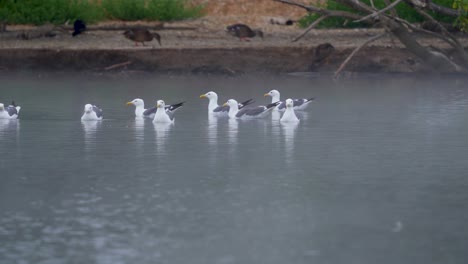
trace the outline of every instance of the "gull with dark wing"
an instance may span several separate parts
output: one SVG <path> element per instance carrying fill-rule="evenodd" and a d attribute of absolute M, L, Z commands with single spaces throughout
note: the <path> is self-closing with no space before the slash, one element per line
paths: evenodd
<path fill-rule="evenodd" d="M 103 116 L 102 115 L 102 109 L 101 109 L 95 105 L 90 104 L 86 104 L 84 107 L 84 112 L 81 118 L 82 121 L 91 121 L 102 120 Z"/>
<path fill-rule="evenodd" d="M 269 104 L 265 106 L 246 107 L 239 110 L 237 101 L 233 99 L 229 99 L 224 105 L 225 106 L 229 106 L 229 111 L 228 116 L 233 119 L 238 118 L 258 118 L 263 117 L 267 114 L 272 110 L 280 103 L 278 102 Z"/>
<path fill-rule="evenodd" d="M 284 101 L 280 101 L 280 99 L 280 92 L 276 90 L 272 90 L 267 93 L 263 95 L 266 97 L 268 96 L 272 97 L 272 103 L 277 102 L 279 101 L 281 102 L 277 107 L 278 110 L 283 111 L 286 109 L 286 105 Z M 302 99 L 292 99 L 293 101 L 294 106 L 294 110 L 305 110 L 308 106 L 314 99 L 315 98 L 310 98 L 306 99 L 304 98 Z"/>
<path fill-rule="evenodd" d="M 5 107 L 3 103 L 0 103 L 0 119 L 17 119 L 21 108 L 20 106 L 16 106 L 16 105 L 13 101 L 9 106 Z"/>
<path fill-rule="evenodd" d="M 139 98 L 134 99 L 134 100 L 127 102 L 127 105 L 134 105 L 135 107 L 135 116 L 138 118 L 147 118 L 154 119 L 155 114 L 157 111 L 157 107 L 153 107 L 148 109 L 145 109 L 144 101 Z M 183 105 L 186 102 L 180 102 L 180 103 L 169 105 L 165 105 L 165 110 L 169 112 L 173 112 Z"/>
<path fill-rule="evenodd" d="M 165 102 L 162 100 L 158 100 L 157 103 L 156 108 L 157 108 L 153 121 L 153 123 L 173 123 L 174 121 L 174 113 L 171 111 L 167 111 L 166 108 Z"/>
<path fill-rule="evenodd" d="M 200 95 L 200 98 L 208 98 L 209 100 L 208 108 L 208 112 L 211 113 L 227 115 L 229 111 L 230 107 L 227 105 L 219 106 L 218 103 L 218 97 L 217 93 L 211 91 L 204 94 Z M 238 104 L 238 108 L 241 109 L 246 106 L 254 102 L 253 99 L 250 99 L 243 102 L 239 103 Z"/>

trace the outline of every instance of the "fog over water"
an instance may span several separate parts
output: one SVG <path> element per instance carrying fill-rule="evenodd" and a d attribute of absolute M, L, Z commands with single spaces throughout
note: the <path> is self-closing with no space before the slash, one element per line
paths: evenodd
<path fill-rule="evenodd" d="M 366 76 L 334 82 L 324 77 L 273 76 L 269 75 L 232 77 L 159 75 L 134 77 L 47 76 L 39 78 L 30 74 L 0 77 L 0 102 L 8 104 L 12 99 L 22 106 L 19 120 L 0 120 L 0 264 L 25 263 L 188 263 L 195 264 L 218 263 L 344 263 L 348 264 L 379 263 L 399 264 L 406 263 L 467 263 L 468 227 L 468 79 L 453 77 L 425 79 L 400 75 Z M 283 98 L 317 98 L 307 110 L 298 114 L 301 123 L 294 125 L 281 125 L 276 112 L 261 120 L 232 120 L 208 116 L 206 100 L 198 96 L 211 90 L 218 92 L 220 105 L 231 97 L 242 101 L 253 97 L 258 105 L 271 102 L 262 95 L 272 89 L 279 89 Z M 170 125 L 155 125 L 149 120 L 134 120 L 133 108 L 124 104 L 135 98 L 144 98 L 147 107 L 153 106 L 159 98 L 171 103 L 186 101 L 186 105 L 176 112 L 175 123 Z M 99 122 L 81 122 L 80 117 L 85 103 L 98 104 L 103 110 L 104 120 Z"/>

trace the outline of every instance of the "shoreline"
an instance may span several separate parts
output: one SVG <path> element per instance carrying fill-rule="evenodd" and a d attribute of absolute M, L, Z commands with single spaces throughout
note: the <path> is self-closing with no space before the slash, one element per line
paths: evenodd
<path fill-rule="evenodd" d="M 302 33 L 302 29 L 291 27 L 271 27 L 266 31 L 264 40 L 254 38 L 249 42 L 242 42 L 217 28 L 213 29 L 185 23 L 171 25 L 194 26 L 196 30 L 160 30 L 163 45 L 159 46 L 156 42 L 148 42 L 145 47 L 135 47 L 133 43 L 123 37 L 121 31 L 91 31 L 74 38 L 65 32 L 51 38 L 47 37 L 28 40 L 5 38 L 0 33 L 0 71 L 8 72 L 30 70 L 57 71 L 88 71 L 103 72 L 134 71 L 200 73 L 235 75 L 249 73 L 334 72 L 352 51 L 369 37 L 380 33 L 383 29 L 348 29 L 314 30 L 298 42 L 290 42 L 294 37 Z M 419 73 L 428 71 L 420 61 L 407 51 L 397 40 L 387 37 L 362 48 L 351 60 L 343 71 L 375 73 Z M 420 36 L 421 44 L 430 45 L 448 51 L 450 47 L 438 40 Z M 468 46 L 468 38 L 464 35 L 459 35 L 462 45 Z M 330 44 L 334 47 L 330 49 L 321 49 Z"/>

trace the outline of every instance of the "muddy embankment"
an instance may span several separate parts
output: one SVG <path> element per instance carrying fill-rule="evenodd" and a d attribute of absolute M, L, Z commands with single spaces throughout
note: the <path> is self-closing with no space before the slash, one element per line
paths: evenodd
<path fill-rule="evenodd" d="M 127 71 L 178 72 L 236 74 L 258 72 L 285 73 L 290 72 L 334 72 L 354 49 L 369 38 L 382 32 L 378 29 L 340 30 L 314 30 L 298 42 L 291 42 L 292 39 L 302 33 L 302 29 L 295 27 L 279 27 L 271 26 L 264 28 L 264 39 L 254 38 L 249 42 L 240 41 L 224 32 L 224 25 L 203 21 L 195 23 L 169 26 L 156 31 L 162 36 L 162 47 L 153 41 L 137 47 L 122 35 L 123 30 L 99 31 L 88 31 L 76 37 L 72 37 L 69 32 L 59 31 L 52 37 L 25 39 L 11 37 L 11 32 L 21 32 L 21 27 L 11 28 L 9 35 L 0 36 L 0 71 L 36 70 L 51 71 Z M 414 72 L 425 71 L 424 66 L 397 41 L 388 37 L 381 39 L 362 49 L 357 53 L 346 67 L 344 71 L 365 72 Z M 420 38 L 423 45 L 431 45 L 440 49 L 449 49 L 444 43 L 430 38 Z M 177 26 L 185 26 L 190 30 L 177 30 Z M 462 43 L 468 40 L 462 36 Z"/>
<path fill-rule="evenodd" d="M 336 70 L 353 48 L 335 49 L 327 58 L 321 58 L 317 51 L 316 47 L 257 47 L 237 48 L 195 48 L 173 49 L 169 48 L 159 49 L 127 50 L 101 49 L 97 50 L 89 49 L 0 49 L 0 69 L 9 71 L 28 70 L 45 70 L 55 71 L 59 70 L 84 71 L 118 71 L 122 70 L 155 71 L 165 72 L 169 71 L 198 73 L 202 72 L 228 74 L 236 74 L 258 72 L 270 72 L 274 73 L 289 72 L 330 72 Z M 362 50 L 353 58 L 346 68 L 347 71 L 365 72 L 409 72 L 418 71 L 421 67 L 415 59 L 402 48 L 369 47 Z"/>

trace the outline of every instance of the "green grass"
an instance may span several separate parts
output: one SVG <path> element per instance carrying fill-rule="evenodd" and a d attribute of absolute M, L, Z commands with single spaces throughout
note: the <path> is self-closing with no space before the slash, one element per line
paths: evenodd
<path fill-rule="evenodd" d="M 47 23 L 62 24 L 68 20 L 82 19 L 88 23 L 92 23 L 104 20 L 116 19 L 129 21 L 140 20 L 152 20 L 165 21 L 180 20 L 197 17 L 201 16 L 202 6 L 191 7 L 187 5 L 185 0 L 102 0 L 100 5 L 96 0 L 0 0 L 0 21 L 5 20 L 12 24 L 32 24 L 39 25 Z"/>
<path fill-rule="evenodd" d="M 338 17 L 332 17 L 324 20 L 320 23 L 317 28 L 351 28 L 366 27 L 369 25 L 366 23 L 358 23 Z M 403 2 L 400 2 L 395 8 L 399 16 L 404 19 L 412 23 L 417 22 L 421 22 L 425 19 L 420 15 L 412 8 Z M 349 11 L 355 13 L 348 7 L 338 3 L 333 0 L 329 0 L 323 7 L 332 10 L 336 10 Z M 302 27 L 306 27 L 316 20 L 319 16 L 315 14 L 307 15 L 299 20 L 299 25 Z M 455 23 L 456 18 L 438 15 L 434 15 L 435 18 L 441 21 L 449 23 Z M 452 7 L 453 0 L 434 0 L 435 3 L 448 7 Z M 381 9 L 386 6 L 384 0 L 374 0 L 374 4 L 377 9 Z M 369 0 L 361 1 L 370 5 Z"/>

